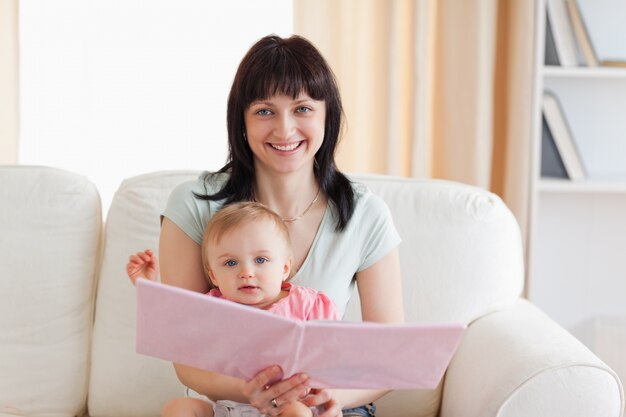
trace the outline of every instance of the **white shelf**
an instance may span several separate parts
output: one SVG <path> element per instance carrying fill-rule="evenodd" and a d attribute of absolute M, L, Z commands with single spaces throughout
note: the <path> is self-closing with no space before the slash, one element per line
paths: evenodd
<path fill-rule="evenodd" d="M 597 318 L 607 316 L 626 316 L 626 304 L 623 296 L 626 292 L 626 259 L 624 252 L 626 239 L 626 68 L 609 66 L 585 67 L 543 66 L 545 54 L 545 0 L 536 0 L 537 12 L 535 69 L 536 73 L 533 147 L 528 266 L 528 298 L 549 314 L 554 319 L 593 349 L 592 325 Z M 557 96 L 588 177 L 581 181 L 574 181 L 541 177 L 542 123 L 541 98 L 546 90 Z M 577 0 L 578 4 L 584 6 L 587 17 L 597 19 L 600 29 L 605 29 L 603 21 L 617 13 L 614 8 L 617 3 L 600 7 L 595 0 Z M 618 33 L 613 29 L 607 39 L 611 41 L 624 35 L 626 30 L 620 24 Z M 622 56 L 598 53 L 605 45 L 597 43 L 595 47 L 599 57 Z M 592 35 L 593 41 L 601 39 Z"/>
<path fill-rule="evenodd" d="M 568 193 L 591 194 L 595 193 L 610 194 L 622 194 L 626 195 L 626 179 L 605 179 L 601 180 L 591 179 L 580 181 L 572 181 L 564 179 L 556 179 L 542 178 L 539 183 L 539 191 L 543 193 Z"/>
<path fill-rule="evenodd" d="M 549 91 L 557 97 L 564 114 L 589 178 L 601 180 L 609 178 L 617 178 L 626 179 L 626 107 L 626 70 L 611 68 L 602 68 L 576 67 L 574 68 L 554 68 L 550 76 L 542 77 L 542 91 Z M 541 136 L 537 135 L 539 145 Z"/>
<path fill-rule="evenodd" d="M 596 79 L 601 78 L 622 79 L 626 80 L 626 68 L 616 67 L 582 67 L 584 66 L 576 67 L 548 66 L 543 66 L 543 73 L 544 77 L 551 78 Z"/>

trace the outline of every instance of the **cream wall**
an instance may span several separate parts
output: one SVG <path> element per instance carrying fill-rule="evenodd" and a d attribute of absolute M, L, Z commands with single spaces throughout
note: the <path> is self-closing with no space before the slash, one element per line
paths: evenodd
<path fill-rule="evenodd" d="M 183 168 L 203 170 L 217 170 L 224 164 L 227 155 L 226 112 L 227 95 L 238 64 L 253 42 L 270 32 L 288 36 L 292 31 L 292 2 L 288 0 L 267 0 L 260 2 L 233 0 L 215 2 L 202 0 L 125 0 L 121 2 L 106 0 L 19 0 L 20 80 L 20 107 L 19 164 L 55 166 L 84 175 L 97 185 L 105 212 L 122 179 L 152 171 Z"/>
<path fill-rule="evenodd" d="M 17 32 L 18 0 L 0 0 L 0 164 L 12 164 L 17 163 L 18 147 L 18 131 L 19 127 L 18 116 L 18 45 Z"/>

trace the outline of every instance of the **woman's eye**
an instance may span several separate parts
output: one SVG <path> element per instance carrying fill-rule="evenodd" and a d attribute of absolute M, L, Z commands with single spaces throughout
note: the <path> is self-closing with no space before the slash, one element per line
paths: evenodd
<path fill-rule="evenodd" d="M 296 111 L 299 113 L 304 113 L 312 111 L 313 110 L 309 107 L 303 106 L 302 107 L 298 107 Z"/>
<path fill-rule="evenodd" d="M 231 267 L 238 265 L 236 264 L 238 263 L 234 260 L 229 260 L 225 262 L 225 265 Z"/>
<path fill-rule="evenodd" d="M 266 258 L 262 257 L 257 257 L 255 260 L 256 263 L 261 264 L 265 263 L 267 260 Z"/>
<path fill-rule="evenodd" d="M 261 109 L 256 111 L 256 114 L 263 116 L 270 115 L 272 114 L 271 110 L 267 109 Z"/>

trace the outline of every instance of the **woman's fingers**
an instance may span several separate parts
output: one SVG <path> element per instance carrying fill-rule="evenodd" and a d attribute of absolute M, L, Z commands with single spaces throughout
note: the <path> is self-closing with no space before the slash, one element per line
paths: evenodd
<path fill-rule="evenodd" d="M 249 399 L 250 404 L 259 409 L 262 413 L 272 415 L 278 415 L 285 406 L 305 395 L 308 390 L 308 377 L 304 374 L 297 374 L 285 380 L 281 380 L 282 376 L 282 370 L 277 366 L 272 366 L 261 371 L 252 379 L 244 385 L 243 392 Z"/>
<path fill-rule="evenodd" d="M 243 388 L 243 392 L 247 397 L 251 397 L 251 396 L 267 390 L 267 388 L 273 383 L 282 379 L 282 369 L 278 366 L 271 366 L 264 369 L 258 373 L 250 380 L 245 383 Z"/>
<path fill-rule="evenodd" d="M 278 415 L 286 405 L 293 403 L 303 397 L 309 389 L 308 384 L 308 377 L 303 374 L 299 374 L 287 379 L 276 383 L 268 387 L 259 397 L 259 404 L 258 408 L 264 413 L 272 415 Z"/>

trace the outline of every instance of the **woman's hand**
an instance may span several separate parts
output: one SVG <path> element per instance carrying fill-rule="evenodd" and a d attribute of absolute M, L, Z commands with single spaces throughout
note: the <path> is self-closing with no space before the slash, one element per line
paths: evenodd
<path fill-rule="evenodd" d="M 338 400 L 333 395 L 332 391 L 325 389 L 311 389 L 308 395 L 301 401 L 306 405 L 310 407 L 321 406 L 324 411 L 319 417 L 342 417 L 342 408 Z"/>
<path fill-rule="evenodd" d="M 255 377 L 244 384 L 243 391 L 244 395 L 249 399 L 249 403 L 261 411 L 261 413 L 274 416 L 279 415 L 286 406 L 292 402 L 301 400 L 309 393 L 308 376 L 304 374 L 297 374 L 287 379 L 282 380 L 283 374 L 280 366 L 271 366 L 258 373 Z"/>

